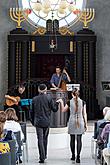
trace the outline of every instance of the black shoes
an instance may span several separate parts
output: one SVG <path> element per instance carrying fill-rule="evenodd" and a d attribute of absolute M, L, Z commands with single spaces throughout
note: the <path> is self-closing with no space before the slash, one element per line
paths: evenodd
<path fill-rule="evenodd" d="M 76 161 L 76 163 L 80 163 L 80 156 L 77 156 Z M 75 155 L 72 155 L 71 160 L 75 161 Z"/>
<path fill-rule="evenodd" d="M 44 160 L 40 160 L 39 163 L 44 163 Z"/>
<path fill-rule="evenodd" d="M 18 158 L 20 159 L 16 161 L 16 164 L 21 164 L 22 162 L 21 158 Z"/>
<path fill-rule="evenodd" d="M 44 163 L 44 160 L 47 159 L 47 155 L 46 154 L 45 159 L 41 159 L 40 158 L 39 163 Z"/>
<path fill-rule="evenodd" d="M 19 163 L 22 163 L 22 161 L 19 157 Z"/>
<path fill-rule="evenodd" d="M 80 158 L 81 157 L 77 156 L 76 161 L 76 163 L 80 163 Z"/>
<path fill-rule="evenodd" d="M 75 155 L 72 155 L 71 160 L 75 161 Z"/>

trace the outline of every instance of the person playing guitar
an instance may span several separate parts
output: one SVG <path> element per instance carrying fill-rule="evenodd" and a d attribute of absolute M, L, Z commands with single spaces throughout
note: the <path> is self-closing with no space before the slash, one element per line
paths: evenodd
<path fill-rule="evenodd" d="M 25 86 L 21 85 L 19 85 L 18 88 L 13 88 L 15 87 L 10 88 L 5 96 L 5 104 L 4 109 L 6 109 L 10 107 L 15 109 L 16 111 L 16 113 L 19 119 L 19 114 L 20 106 L 19 108 L 20 99 L 24 97 L 23 96 L 25 90 Z"/>

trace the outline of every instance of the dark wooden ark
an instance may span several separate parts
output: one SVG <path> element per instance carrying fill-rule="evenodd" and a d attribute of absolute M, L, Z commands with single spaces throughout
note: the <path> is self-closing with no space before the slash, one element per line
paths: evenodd
<path fill-rule="evenodd" d="M 27 98 L 31 98 L 36 95 L 37 87 L 39 83 L 43 82 L 47 84 L 48 88 L 51 86 L 49 81 L 52 74 L 55 70 L 55 65 L 59 65 L 63 67 L 66 66 L 69 74 L 72 80 L 72 83 L 81 83 L 81 93 L 80 91 L 81 98 L 87 102 L 87 111 L 89 119 L 94 119 L 97 117 L 99 106 L 96 97 L 96 36 L 93 31 L 89 30 L 82 30 L 78 32 L 74 35 L 62 35 L 58 33 L 55 37 L 55 41 L 57 45 L 55 49 L 50 48 L 51 40 L 51 35 L 47 34 L 43 35 L 32 35 L 28 34 L 25 30 L 17 29 L 10 32 L 8 36 L 8 88 L 25 81 L 27 96 Z"/>

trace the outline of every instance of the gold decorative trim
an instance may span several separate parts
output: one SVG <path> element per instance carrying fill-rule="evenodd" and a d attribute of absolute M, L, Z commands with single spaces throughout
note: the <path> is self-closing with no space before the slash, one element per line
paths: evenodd
<path fill-rule="evenodd" d="M 32 34 L 34 35 L 39 34 L 40 35 L 44 35 L 46 32 L 46 28 L 40 27 L 36 29 Z"/>
<path fill-rule="evenodd" d="M 88 23 L 89 23 L 94 20 L 95 14 L 95 10 L 90 8 L 91 9 L 87 8 L 83 10 L 79 16 L 79 21 L 83 22 L 84 26 L 83 28 L 88 28 Z"/>
<path fill-rule="evenodd" d="M 35 52 L 35 41 L 32 41 L 32 49 L 31 47 L 32 52 Z"/>
<path fill-rule="evenodd" d="M 25 11 L 27 10 L 23 10 L 20 8 L 10 8 L 10 13 L 9 11 L 10 16 L 13 21 L 17 22 L 17 26 L 15 27 L 20 28 L 21 28 L 21 23 L 27 19 L 29 14 Z"/>
<path fill-rule="evenodd" d="M 59 33 L 62 35 L 66 35 L 69 34 L 70 35 L 74 35 L 74 32 L 70 32 L 68 28 L 64 27 L 62 27 L 59 29 Z"/>
<path fill-rule="evenodd" d="M 31 49 L 31 43 L 29 41 L 29 48 L 28 52 L 29 50 L 28 59 L 28 78 L 30 81 L 30 75 L 31 69 L 30 71 L 31 63 L 30 59 L 31 57 L 31 53 L 30 55 Z M 28 90 L 28 92 L 29 92 L 29 91 Z"/>
<path fill-rule="evenodd" d="M 70 52 L 73 52 L 73 41 L 70 41 Z"/>
<path fill-rule="evenodd" d="M 20 84 L 21 78 L 21 54 L 22 56 L 21 52 L 22 46 L 21 42 L 19 42 L 19 53 L 18 57 L 19 63 L 19 74 L 18 81 Z"/>
<path fill-rule="evenodd" d="M 17 41 L 16 43 L 16 85 L 18 82 L 18 58 L 19 50 L 18 52 L 19 45 Z"/>

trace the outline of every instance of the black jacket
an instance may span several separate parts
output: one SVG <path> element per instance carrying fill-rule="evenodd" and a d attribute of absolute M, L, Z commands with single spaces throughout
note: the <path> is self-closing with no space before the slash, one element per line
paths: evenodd
<path fill-rule="evenodd" d="M 34 97 L 32 100 L 32 111 L 31 115 L 32 119 L 32 123 L 34 126 L 41 127 L 49 127 L 50 125 L 50 121 L 51 111 L 56 112 L 57 112 L 58 108 L 58 103 L 54 102 L 54 101 L 51 96 L 49 96 L 46 94 L 39 94 L 39 95 Z"/>

